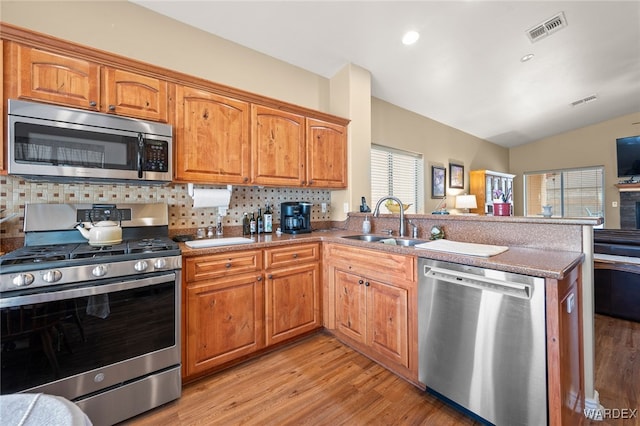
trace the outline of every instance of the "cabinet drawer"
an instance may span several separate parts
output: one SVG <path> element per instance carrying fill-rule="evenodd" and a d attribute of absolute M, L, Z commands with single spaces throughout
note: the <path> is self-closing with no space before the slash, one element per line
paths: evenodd
<path fill-rule="evenodd" d="M 352 246 L 336 244 L 328 244 L 326 251 L 327 261 L 333 263 L 338 263 L 350 269 L 353 267 L 359 269 L 366 268 L 367 275 L 373 277 L 379 277 L 383 279 L 394 278 L 410 281 L 415 281 L 415 264 L 413 256 L 401 255 L 387 252 L 380 250 L 370 250 Z"/>
<path fill-rule="evenodd" d="M 320 251 L 319 244 L 298 244 L 284 247 L 269 249 L 265 249 L 265 268 L 275 268 L 296 265 L 302 262 L 316 262 L 320 260 Z"/>
<path fill-rule="evenodd" d="M 208 255 L 190 258 L 185 258 L 185 267 L 186 281 L 189 282 L 205 280 L 248 272 L 261 271 L 262 267 L 261 250 L 253 250 L 251 251 L 245 251 L 231 252 L 222 254 Z"/>

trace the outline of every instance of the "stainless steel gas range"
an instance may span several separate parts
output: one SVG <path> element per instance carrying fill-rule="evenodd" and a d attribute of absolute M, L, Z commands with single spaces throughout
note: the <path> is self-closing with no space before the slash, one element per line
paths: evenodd
<path fill-rule="evenodd" d="M 0 257 L 1 394 L 36 392 L 62 396 L 76 403 L 89 417 L 94 425 L 111 425 L 180 397 L 181 393 L 180 309 L 181 253 L 178 245 L 168 237 L 168 208 L 166 204 L 97 205 L 87 204 L 29 204 L 25 206 L 25 246 Z M 112 245 L 91 245 L 74 226 L 88 219 L 92 222 L 109 221 L 122 228 L 122 241 Z"/>

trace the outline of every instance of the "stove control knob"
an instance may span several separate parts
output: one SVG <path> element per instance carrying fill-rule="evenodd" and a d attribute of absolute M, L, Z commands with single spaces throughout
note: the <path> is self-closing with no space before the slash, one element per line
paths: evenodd
<path fill-rule="evenodd" d="M 42 278 L 45 282 L 49 283 L 53 283 L 59 281 L 62 277 L 62 273 L 58 270 L 50 270 L 43 274 Z"/>
<path fill-rule="evenodd" d="M 19 287 L 27 286 L 33 283 L 34 279 L 33 275 L 29 273 L 23 273 L 14 277 L 12 281 L 13 284 Z"/>
<path fill-rule="evenodd" d="M 157 269 L 163 269 L 167 267 L 167 264 L 166 259 L 162 258 L 161 258 L 154 260 L 154 267 Z"/>
<path fill-rule="evenodd" d="M 137 272 L 144 272 L 148 267 L 148 263 L 145 261 L 139 261 L 135 263 L 134 268 Z"/>
<path fill-rule="evenodd" d="M 94 268 L 93 268 L 91 272 L 93 276 L 98 277 L 102 277 L 106 275 L 107 271 L 107 267 L 104 265 L 99 265 Z"/>

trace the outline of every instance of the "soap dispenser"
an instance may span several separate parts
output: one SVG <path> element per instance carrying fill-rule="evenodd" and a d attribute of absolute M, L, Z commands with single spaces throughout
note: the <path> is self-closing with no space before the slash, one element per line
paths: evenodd
<path fill-rule="evenodd" d="M 367 234 L 371 232 L 371 223 L 368 218 L 368 215 L 366 215 L 364 220 L 362 224 L 362 232 L 365 234 Z"/>

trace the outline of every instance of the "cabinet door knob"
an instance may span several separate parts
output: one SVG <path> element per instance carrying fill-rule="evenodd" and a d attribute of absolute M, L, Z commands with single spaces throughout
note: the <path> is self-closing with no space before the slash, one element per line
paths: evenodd
<path fill-rule="evenodd" d="M 294 253 L 292 257 L 295 259 L 299 256 L 298 255 L 297 253 Z"/>
<path fill-rule="evenodd" d="M 256 278 L 256 279 L 258 282 L 262 281 L 262 276 L 261 275 Z"/>
<path fill-rule="evenodd" d="M 94 107 L 98 104 L 97 103 L 96 101 L 89 101 L 89 106 Z"/>
<path fill-rule="evenodd" d="M 269 274 L 268 277 L 268 279 L 273 279 L 273 275 L 271 274 Z"/>
<path fill-rule="evenodd" d="M 366 285 L 367 287 L 371 285 L 370 284 L 367 280 L 365 283 L 365 287 Z"/>
<path fill-rule="evenodd" d="M 225 266 L 225 268 L 229 268 L 233 265 L 230 263 L 226 263 Z"/>
<path fill-rule="evenodd" d="M 360 279 L 358 282 L 359 285 L 360 283 L 360 285 L 364 283 L 364 280 Z"/>
<path fill-rule="evenodd" d="M 109 105 L 108 108 L 111 111 L 115 111 L 116 109 L 115 105 Z"/>

